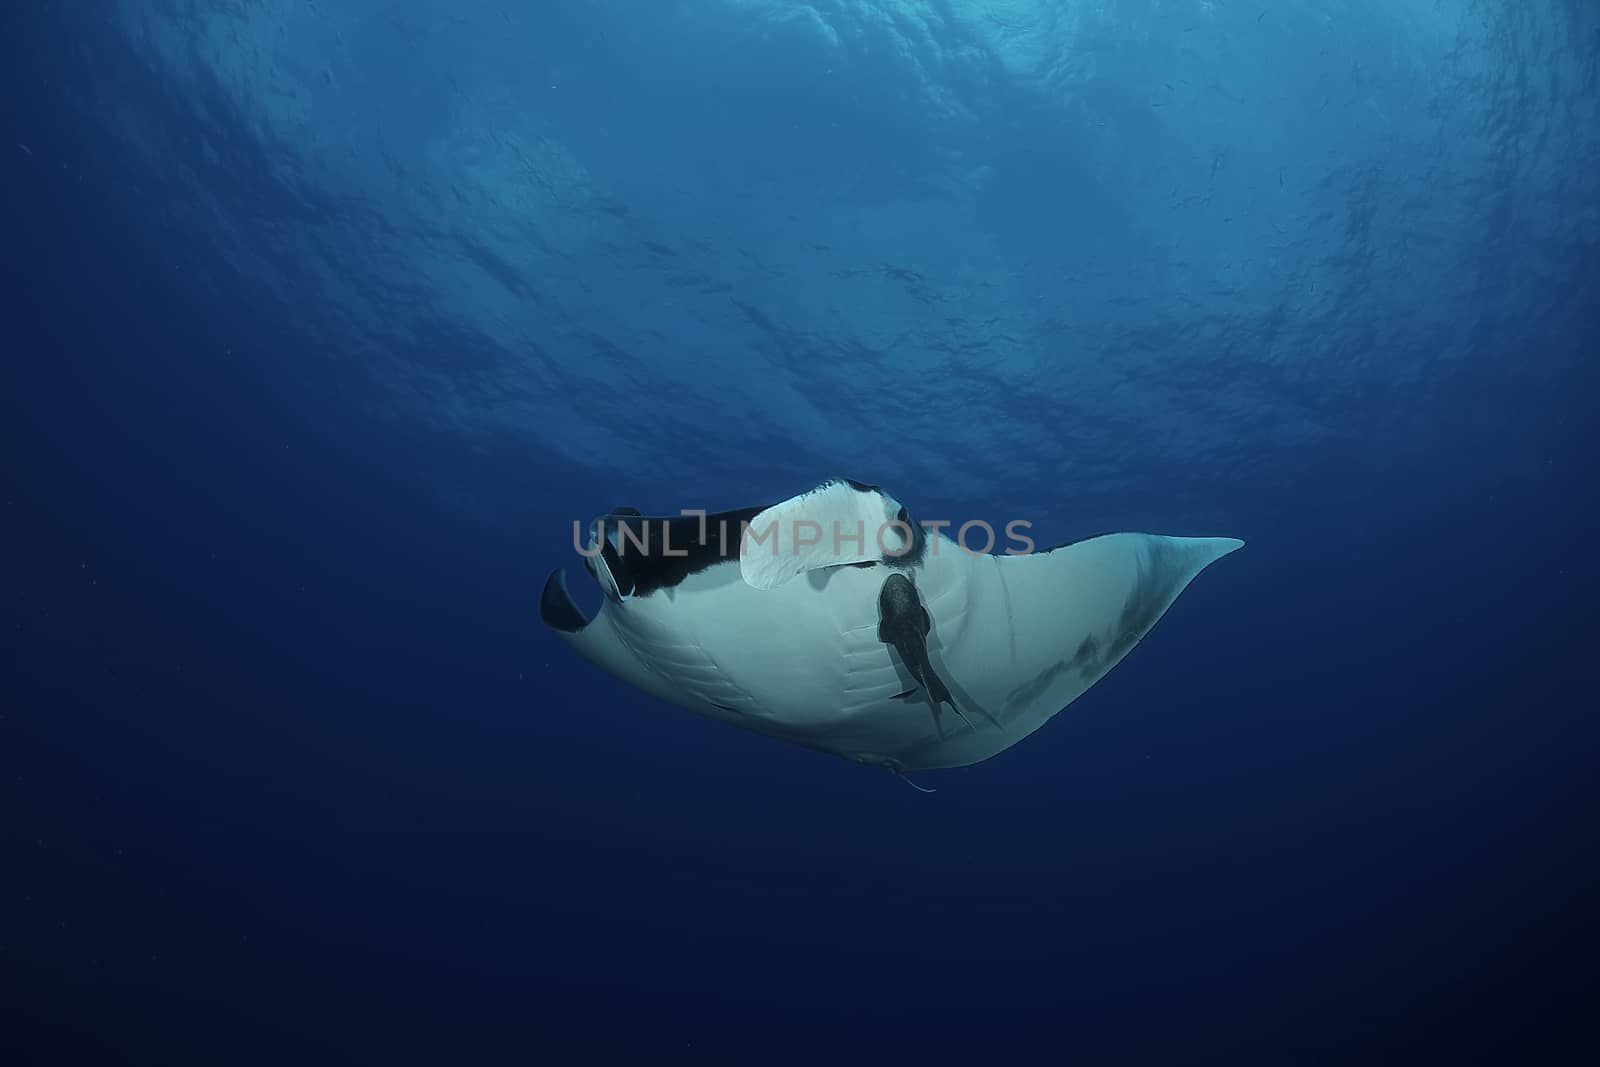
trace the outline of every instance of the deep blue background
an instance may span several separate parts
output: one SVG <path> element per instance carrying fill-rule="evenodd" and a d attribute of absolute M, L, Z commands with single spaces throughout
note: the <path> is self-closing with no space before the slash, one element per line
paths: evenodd
<path fill-rule="evenodd" d="M 178 94 L 101 19 L 64 4 L 8 31 L 3 141 L 6 338 L 0 389 L 5 703 L 0 722 L 0 1038 L 3 1062 L 771 1062 L 861 1061 L 1314 1062 L 1474 1053 L 1493 1061 L 1581 1059 L 1594 943 L 1594 334 L 1594 220 L 1541 247 L 1538 327 L 1494 337 L 1446 366 L 1397 350 L 1385 358 L 1422 372 L 1408 391 L 1337 393 L 1324 413 L 1386 434 L 1330 434 L 1314 447 L 1198 452 L 1177 474 L 1132 423 L 1113 472 L 1120 488 L 1075 490 L 1072 469 L 1047 487 L 1062 536 L 1138 521 L 1162 532 L 1239 534 L 1250 545 L 1201 577 L 1127 664 L 1029 742 L 979 767 L 932 776 L 929 797 L 882 776 L 659 707 L 576 661 L 536 622 L 538 584 L 569 553 L 567 522 L 626 501 L 667 508 L 705 491 L 711 507 L 743 504 L 764 475 L 747 454 L 729 457 L 724 480 L 698 453 L 682 488 L 639 475 L 684 440 L 651 423 L 633 431 L 639 451 L 574 459 L 530 425 L 465 434 L 450 422 L 398 416 L 356 354 L 341 357 L 338 317 L 306 292 L 294 322 L 265 300 L 203 214 L 183 222 L 185 181 L 228 189 L 221 203 L 271 216 L 335 209 L 306 190 L 287 194 L 230 98 Z M 952 484 L 892 484 L 894 492 L 999 515 L 1017 502 L 1003 459 L 976 447 Z M 153 165 L 110 140 L 89 96 L 137 116 L 179 150 L 194 119 L 214 150 Z M 1221 396 L 1256 396 L 1249 369 L 1163 348 L 1158 350 L 1198 410 Z M 923 470 L 883 443 L 883 467 L 813 470 L 887 481 Z M 1565 106 L 1592 115 L 1593 59 Z M 769 486 L 799 492 L 805 445 Z M 533 392 L 529 404 L 567 419 L 571 397 Z M 1210 462 L 1226 465 L 1212 500 L 1194 503 Z M 999 468 L 990 497 L 950 494 Z M 1365 326 L 1375 343 L 1410 331 L 1382 320 Z M 742 450 L 735 420 L 709 451 Z M 444 319 L 417 347 L 452 342 Z M 973 401 L 1004 413 L 1006 393 Z"/>

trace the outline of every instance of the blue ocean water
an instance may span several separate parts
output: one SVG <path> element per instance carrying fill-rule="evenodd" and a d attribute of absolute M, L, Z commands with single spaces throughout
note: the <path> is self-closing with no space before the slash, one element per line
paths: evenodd
<path fill-rule="evenodd" d="M 0 159 L 6 279 L 2 372 L 4 703 L 0 716 L 0 1063 L 1075 1063 L 1587 1062 L 1595 896 L 1595 350 L 1600 304 L 1600 12 L 1592 3 L 891 0 L 513 3 L 470 0 L 59 0 L 8 7 Z M 544 575 L 573 559 L 570 523 L 627 503 L 655 513 L 776 501 L 837 475 L 885 485 L 920 514 L 1031 521 L 1042 544 L 1110 530 L 1241 536 L 1249 545 L 1202 575 L 1123 665 L 1034 736 L 990 761 L 921 778 L 937 792 L 660 705 L 572 655 L 537 618 Z"/>

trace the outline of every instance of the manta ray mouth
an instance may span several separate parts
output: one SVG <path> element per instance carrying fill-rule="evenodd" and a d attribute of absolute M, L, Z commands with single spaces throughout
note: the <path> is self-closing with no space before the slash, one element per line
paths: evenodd
<path fill-rule="evenodd" d="M 744 525 L 763 508 L 752 507 L 706 515 L 695 512 L 666 517 L 646 515 L 634 507 L 619 507 L 590 521 L 588 542 L 580 551 L 584 566 L 610 604 L 619 605 L 681 584 L 685 578 L 720 563 L 738 561 L 740 537 Z M 541 598 L 541 618 L 554 629 L 567 634 L 579 633 L 594 620 L 577 607 L 567 586 L 565 572 L 559 568 L 548 576 Z"/>
<path fill-rule="evenodd" d="M 649 520 L 633 520 L 638 510 L 620 508 L 610 514 L 591 521 L 589 541 L 580 553 L 584 567 L 609 603 L 620 604 L 636 595 L 638 591 L 629 560 L 624 557 L 623 523 L 630 520 L 643 524 Z M 594 620 L 577 605 L 569 590 L 565 568 L 556 568 L 547 577 L 540 599 L 540 619 L 553 629 L 566 634 L 579 634 Z"/>
<path fill-rule="evenodd" d="M 625 558 L 630 538 L 638 545 L 638 531 L 643 530 L 648 534 L 650 520 L 641 517 L 637 508 L 618 507 L 609 514 L 591 520 L 589 541 L 582 553 L 584 565 L 609 600 L 617 604 L 637 594 L 637 584 L 633 577 L 631 561 Z M 647 539 L 643 546 L 639 551 L 648 551 Z"/>

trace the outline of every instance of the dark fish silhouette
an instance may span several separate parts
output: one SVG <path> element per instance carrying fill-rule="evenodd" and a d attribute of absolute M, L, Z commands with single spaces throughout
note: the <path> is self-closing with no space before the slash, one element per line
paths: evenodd
<path fill-rule="evenodd" d="M 933 704 L 935 720 L 938 724 L 941 706 L 948 703 L 955 714 L 970 726 L 971 722 L 953 699 L 946 685 L 933 669 L 928 658 L 926 638 L 931 629 L 931 620 L 912 582 L 904 574 L 894 573 L 886 580 L 880 590 L 879 601 L 880 624 L 878 632 L 880 640 L 894 647 L 910 672 L 928 694 Z"/>

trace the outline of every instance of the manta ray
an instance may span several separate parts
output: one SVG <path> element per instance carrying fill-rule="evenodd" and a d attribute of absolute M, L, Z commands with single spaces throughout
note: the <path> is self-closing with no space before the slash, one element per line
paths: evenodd
<path fill-rule="evenodd" d="M 1133 649 L 1201 570 L 1244 544 L 1239 538 L 1113 533 L 1026 553 L 973 552 L 933 523 L 916 522 L 901 503 L 878 486 L 835 478 L 780 503 L 723 512 L 650 516 L 626 506 L 593 520 L 581 556 L 604 596 L 599 611 L 587 618 L 570 596 L 564 568 L 550 573 L 541 598 L 541 618 L 566 643 L 611 674 L 664 701 L 778 739 L 895 773 L 966 766 L 988 759 L 1029 736 L 1098 681 Z"/>

